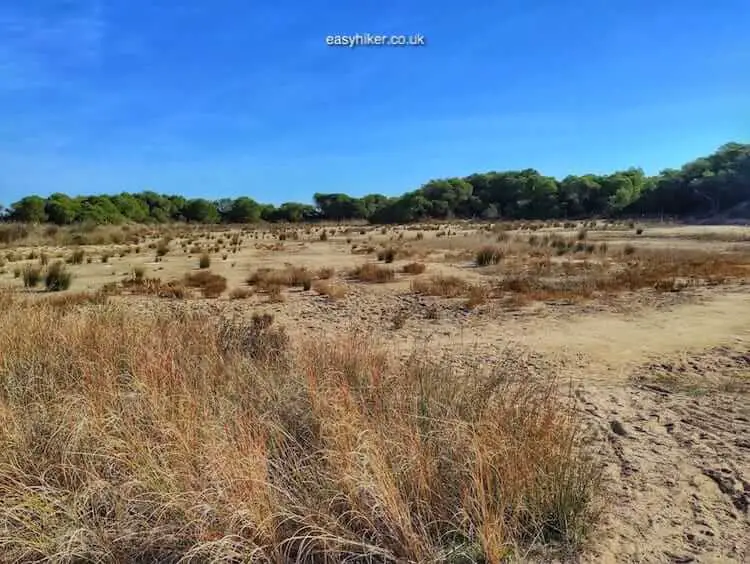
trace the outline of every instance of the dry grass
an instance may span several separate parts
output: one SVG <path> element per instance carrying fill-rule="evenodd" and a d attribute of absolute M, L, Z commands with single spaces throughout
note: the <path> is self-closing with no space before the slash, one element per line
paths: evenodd
<path fill-rule="evenodd" d="M 252 288 L 239 287 L 234 289 L 230 291 L 229 298 L 232 300 L 247 299 L 253 296 L 255 292 Z"/>
<path fill-rule="evenodd" d="M 426 266 L 424 263 L 416 262 L 412 262 L 407 264 L 402 267 L 402 273 L 417 275 L 422 273 L 426 270 Z"/>
<path fill-rule="evenodd" d="M 373 263 L 365 263 L 354 268 L 350 273 L 353 278 L 362 282 L 383 283 L 389 282 L 395 280 L 395 271 L 391 268 L 387 267 L 383 267 Z"/>
<path fill-rule="evenodd" d="M 528 545 L 556 541 L 575 548 L 590 528 L 598 475 L 579 445 L 575 415 L 568 402 L 559 398 L 554 378 L 531 378 L 510 357 L 504 366 L 455 372 L 440 361 L 428 362 L 417 355 L 403 364 L 365 338 L 317 339 L 291 347 L 267 316 L 237 325 L 187 314 L 138 317 L 110 306 L 59 309 L 0 294 L 0 424 L 0 551 L 6 561 L 127 562 L 393 562 L 498 561 Z"/>
<path fill-rule="evenodd" d="M 475 260 L 478 267 L 487 266 L 497 264 L 501 261 L 504 256 L 504 251 L 498 247 L 484 246 L 476 253 Z"/>
<path fill-rule="evenodd" d="M 437 275 L 426 279 L 416 279 L 411 281 L 411 290 L 416 293 L 433 296 L 438 296 L 450 298 L 458 297 L 467 293 L 471 286 L 468 282 L 461 278 L 456 276 L 443 276 Z"/>
<path fill-rule="evenodd" d="M 266 291 L 270 288 L 278 286 L 281 287 L 302 287 L 307 290 L 310 289 L 314 275 L 304 267 L 295 267 L 291 266 L 281 269 L 262 268 L 257 270 L 248 277 L 246 281 L 248 285 L 255 286 L 262 290 Z"/>
<path fill-rule="evenodd" d="M 184 282 L 187 287 L 200 289 L 204 298 L 217 298 L 227 289 L 227 281 L 225 277 L 205 270 L 186 274 Z"/>
<path fill-rule="evenodd" d="M 345 285 L 333 283 L 327 280 L 318 280 L 313 283 L 312 289 L 319 294 L 327 297 L 333 300 L 341 299 L 347 295 L 347 289 Z"/>

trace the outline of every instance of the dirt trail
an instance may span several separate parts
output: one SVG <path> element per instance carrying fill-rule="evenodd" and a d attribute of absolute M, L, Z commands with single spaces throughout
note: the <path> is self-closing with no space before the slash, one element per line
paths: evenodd
<path fill-rule="evenodd" d="M 602 316 L 566 321 L 527 335 L 525 341 L 537 350 L 554 353 L 562 351 L 586 357 L 573 371 L 577 372 L 577 398 L 604 462 L 610 499 L 602 530 L 588 562 L 699 563 L 750 562 L 750 394 L 746 385 L 750 376 L 750 295 L 726 294 L 704 303 L 684 305 L 667 312 L 652 312 L 628 318 Z M 654 375 L 656 365 L 676 382 L 698 382 L 697 387 L 671 390 L 660 386 L 642 387 L 629 378 L 637 374 Z M 744 392 L 731 392 L 709 384 L 709 377 L 729 375 L 743 379 Z"/>

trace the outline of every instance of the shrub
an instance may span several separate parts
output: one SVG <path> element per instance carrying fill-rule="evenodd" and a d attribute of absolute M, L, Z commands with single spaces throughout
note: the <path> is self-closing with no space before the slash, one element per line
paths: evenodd
<path fill-rule="evenodd" d="M 199 268 L 202 269 L 207 269 L 210 267 L 211 263 L 211 258 L 209 254 L 210 253 L 204 252 L 200 255 L 199 262 Z"/>
<path fill-rule="evenodd" d="M 72 274 L 67 270 L 62 262 L 58 261 L 48 267 L 44 280 L 47 291 L 63 291 L 68 289 L 72 281 Z"/>
<path fill-rule="evenodd" d="M 391 263 L 394 261 L 396 254 L 396 250 L 390 247 L 383 251 L 383 256 L 382 260 L 386 263 Z"/>
<path fill-rule="evenodd" d="M 402 271 L 407 274 L 411 274 L 416 275 L 423 273 L 426 269 L 426 265 L 422 263 L 418 262 L 413 262 L 407 264 L 403 266 Z"/>
<path fill-rule="evenodd" d="M 635 247 L 629 244 L 628 244 L 624 247 L 623 251 L 625 255 L 633 255 L 636 251 Z"/>
<path fill-rule="evenodd" d="M 67 260 L 68 264 L 82 264 L 84 260 L 85 256 L 85 251 L 82 249 L 75 249 L 72 254 Z"/>
<path fill-rule="evenodd" d="M 394 280 L 395 276 L 395 273 L 393 269 L 386 267 L 382 267 L 371 263 L 367 263 L 357 267 L 351 271 L 351 276 L 356 279 L 363 282 L 385 283 Z"/>
<path fill-rule="evenodd" d="M 643 228 L 638 228 L 636 231 L 636 235 L 640 235 L 643 234 L 644 230 Z"/>
<path fill-rule="evenodd" d="M 246 299 L 251 297 L 254 293 L 252 289 L 250 288 L 239 287 L 234 289 L 230 292 L 229 297 L 232 300 Z"/>
<path fill-rule="evenodd" d="M 163 257 L 168 254 L 169 250 L 169 242 L 163 238 L 156 246 L 156 257 Z"/>
<path fill-rule="evenodd" d="M 27 264 L 22 270 L 24 287 L 29 288 L 33 288 L 37 286 L 40 282 L 42 278 L 42 272 L 41 268 L 35 265 Z"/>
<path fill-rule="evenodd" d="M 217 298 L 227 289 L 227 281 L 225 277 L 203 270 L 195 273 L 190 273 L 185 276 L 185 286 L 193 288 L 199 288 L 205 298 Z"/>
<path fill-rule="evenodd" d="M 414 293 L 452 298 L 460 296 L 466 293 L 470 287 L 466 281 L 456 276 L 434 276 L 428 279 L 416 279 L 412 281 L 411 288 Z"/>
<path fill-rule="evenodd" d="M 486 246 L 477 251 L 475 258 L 475 262 L 479 267 L 497 264 L 501 261 L 504 255 L 503 251 L 496 247 Z"/>
<path fill-rule="evenodd" d="M 132 278 L 136 284 L 140 284 L 144 282 L 145 276 L 145 267 L 141 266 L 138 266 L 133 268 L 132 274 Z"/>

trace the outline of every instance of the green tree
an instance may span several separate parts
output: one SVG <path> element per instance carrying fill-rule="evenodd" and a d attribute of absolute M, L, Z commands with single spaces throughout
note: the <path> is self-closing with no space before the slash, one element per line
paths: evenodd
<path fill-rule="evenodd" d="M 256 201 L 248 197 L 240 197 L 231 202 L 230 208 L 224 214 L 227 220 L 232 223 L 255 223 L 261 220 L 262 207 Z"/>
<path fill-rule="evenodd" d="M 211 224 L 209 223 L 219 223 L 220 216 L 215 204 L 205 199 L 199 198 L 195 198 L 187 201 L 182 213 L 186 221 L 191 222 Z"/>
<path fill-rule="evenodd" d="M 80 212 L 80 207 L 79 202 L 62 193 L 54 193 L 49 197 L 45 203 L 45 212 L 49 221 L 58 225 L 66 225 L 74 223 Z"/>
<path fill-rule="evenodd" d="M 11 205 L 10 218 L 14 221 L 33 223 L 42 223 L 46 221 L 47 217 L 45 209 L 46 203 L 44 199 L 38 196 L 28 196 Z"/>

